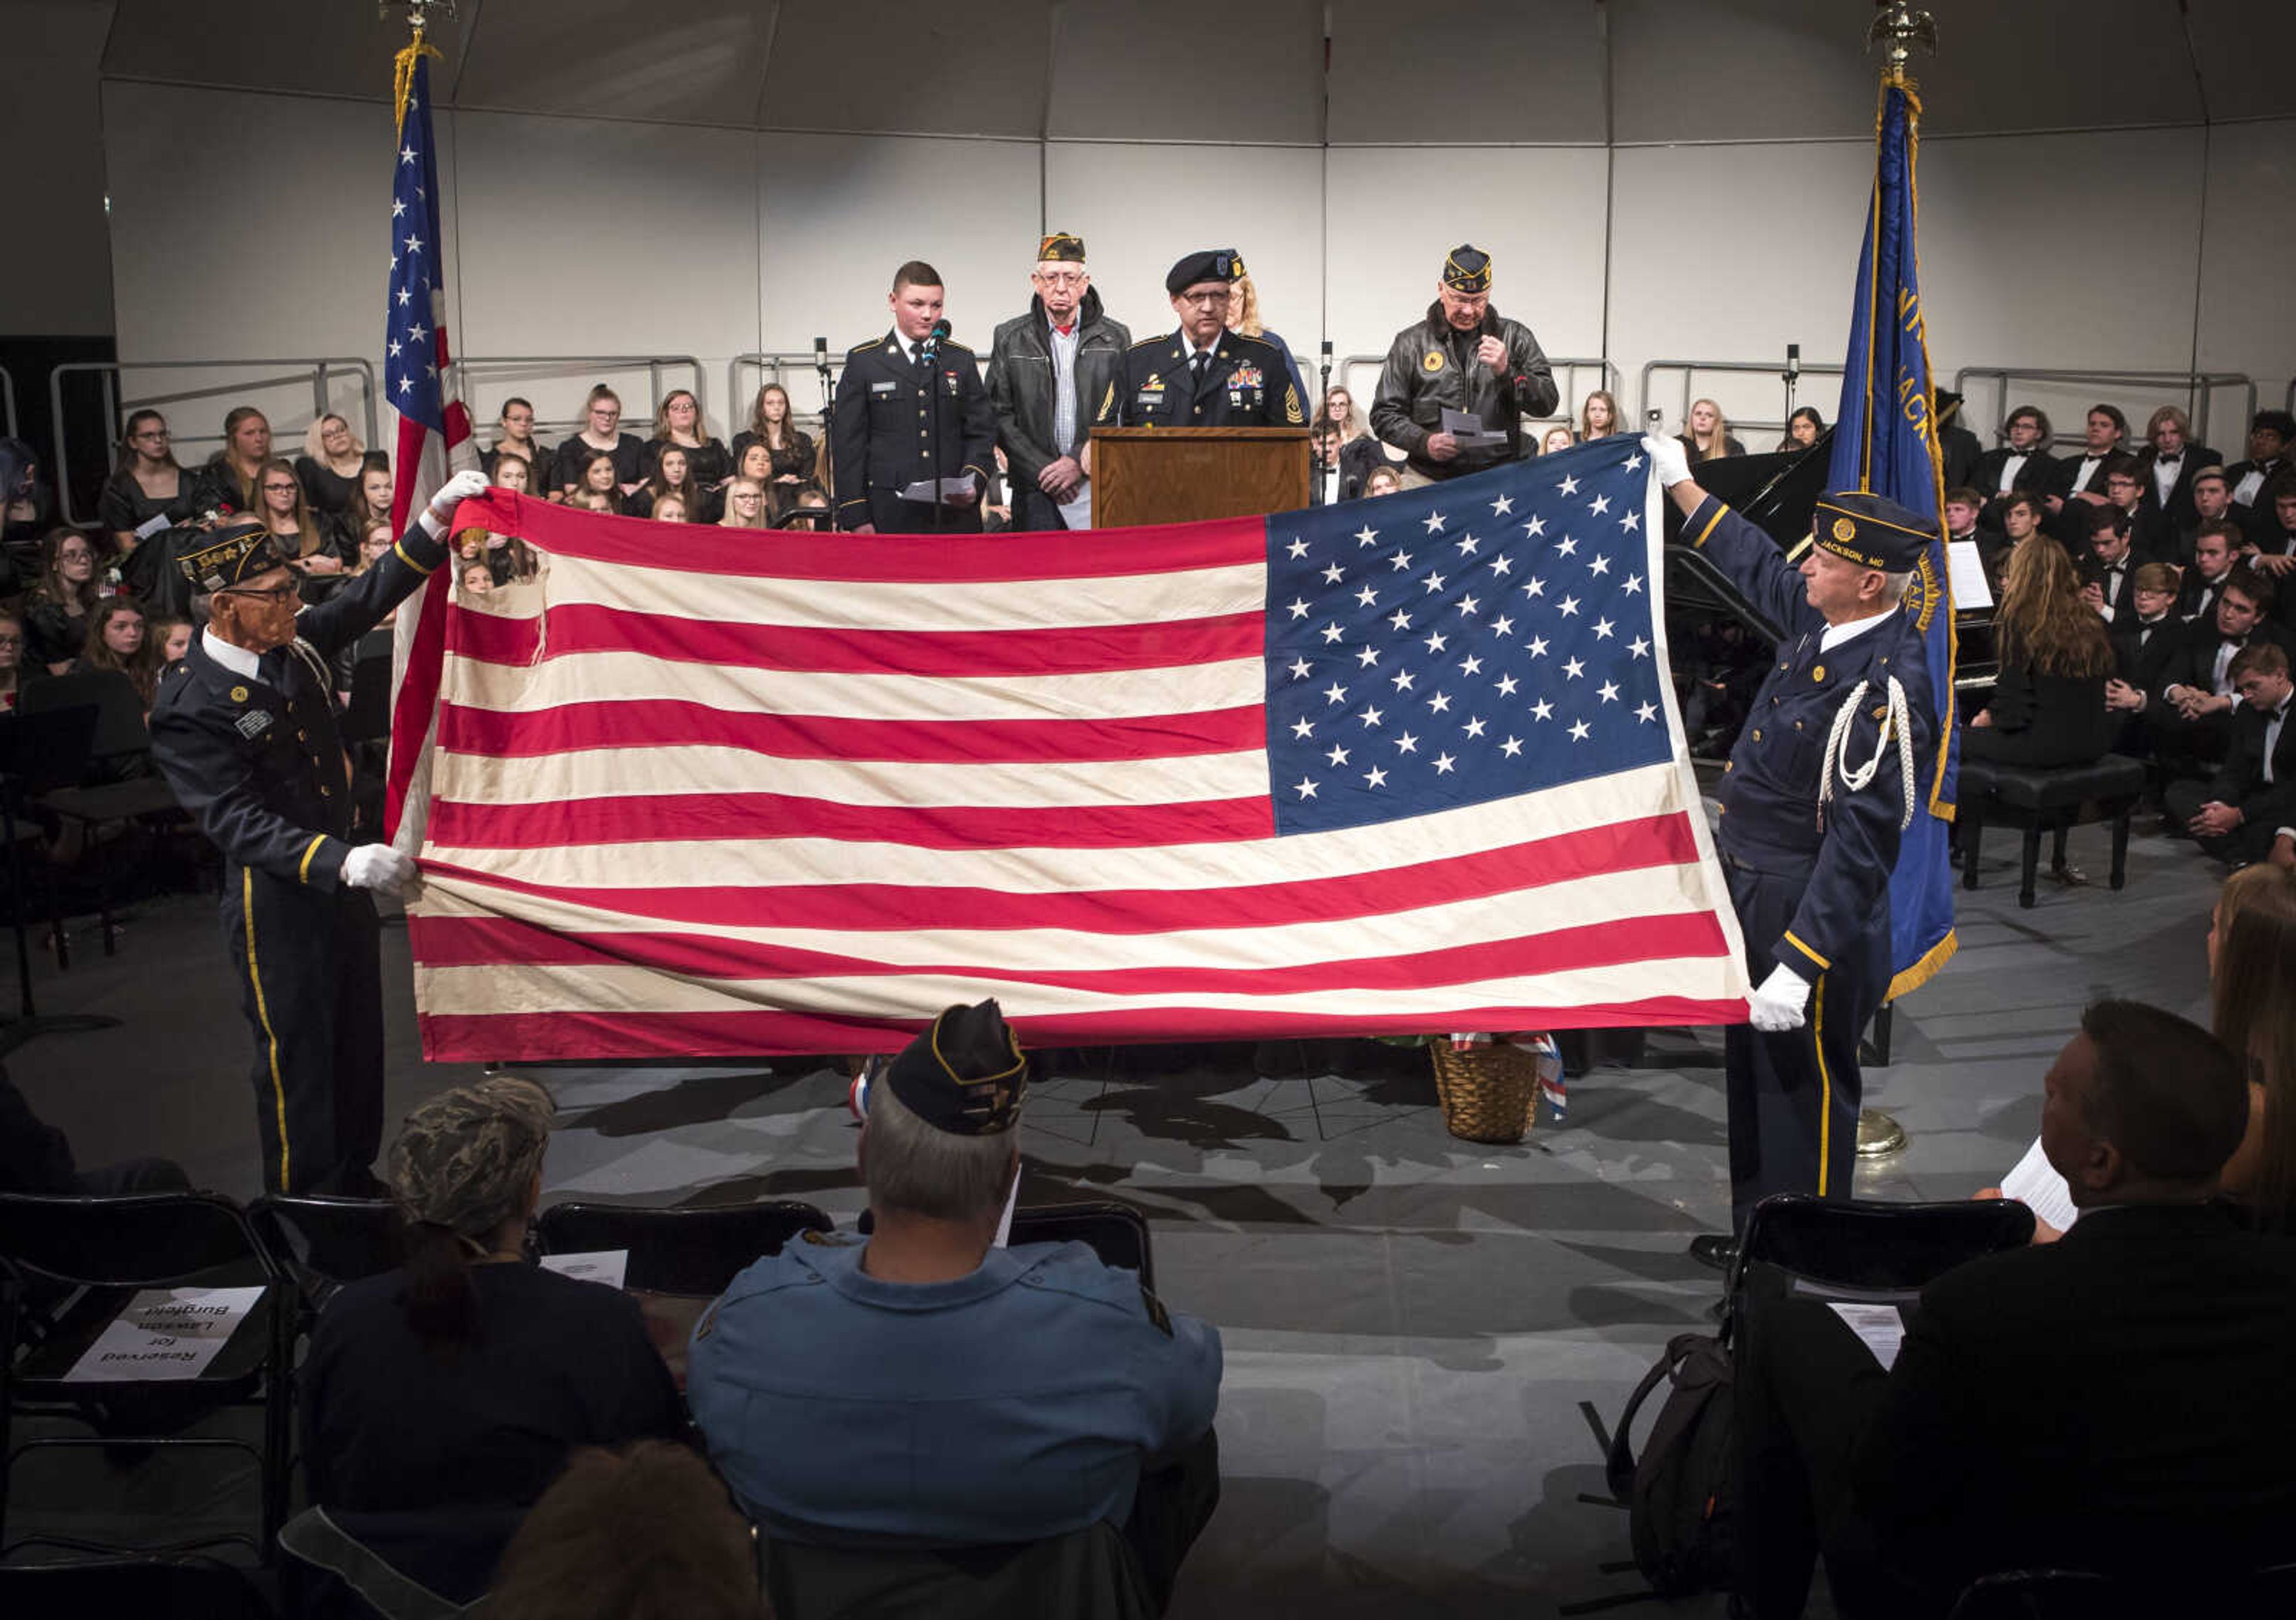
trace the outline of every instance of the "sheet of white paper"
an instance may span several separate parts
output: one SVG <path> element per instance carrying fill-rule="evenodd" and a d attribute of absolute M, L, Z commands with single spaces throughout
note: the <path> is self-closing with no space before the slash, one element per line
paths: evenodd
<path fill-rule="evenodd" d="M 899 499 L 930 504 L 938 499 L 958 495 L 970 495 L 975 488 L 976 480 L 972 474 L 934 480 L 916 480 L 899 490 Z"/>
<path fill-rule="evenodd" d="M 1960 610 L 1989 608 L 1994 604 L 1978 545 L 1974 540 L 1948 541 L 1949 570 L 1954 610 Z"/>
<path fill-rule="evenodd" d="M 1487 429 L 1479 417 L 1445 406 L 1440 413 L 1440 431 L 1453 435 L 1463 446 L 1481 447 L 1505 443 L 1505 433 Z"/>
<path fill-rule="evenodd" d="M 1894 1305 L 1829 1302 L 1832 1308 L 1874 1354 L 1885 1371 L 1892 1367 L 1904 1338 L 1904 1322 L 1898 1307 Z"/>
<path fill-rule="evenodd" d="M 628 1255 L 627 1250 L 567 1253 L 543 1256 L 538 1262 L 542 1267 L 565 1276 L 604 1284 L 619 1290 L 624 1287 Z"/>
<path fill-rule="evenodd" d="M 102 1382 L 196 1379 L 264 1295 L 263 1286 L 221 1289 L 164 1289 L 138 1290 L 63 1379 L 68 1382 Z"/>
<path fill-rule="evenodd" d="M 1058 511 L 1066 528 L 1071 531 L 1086 530 L 1092 528 L 1092 502 L 1090 483 L 1087 479 L 1080 485 L 1075 500 L 1058 505 Z"/>
<path fill-rule="evenodd" d="M 172 527 L 172 520 L 163 512 L 155 516 L 132 531 L 138 541 L 144 540 Z"/>
<path fill-rule="evenodd" d="M 2038 1137 L 2020 1161 L 2001 1182 L 2002 1197 L 2025 1203 L 2038 1220 L 2061 1231 L 2071 1229 L 2079 1217 L 2079 1210 L 2070 1200 L 2069 1186 L 2048 1161 Z"/>

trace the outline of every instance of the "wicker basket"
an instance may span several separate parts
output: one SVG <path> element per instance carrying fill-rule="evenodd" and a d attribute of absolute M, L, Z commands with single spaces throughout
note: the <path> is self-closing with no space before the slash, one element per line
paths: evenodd
<path fill-rule="evenodd" d="M 1456 1137 L 1478 1142 L 1514 1143 L 1528 1136 L 1533 1125 L 1538 1093 L 1538 1078 L 1536 1054 L 1524 1047 L 1496 1042 L 1456 1051 L 1446 1039 L 1428 1044 L 1447 1129 Z"/>

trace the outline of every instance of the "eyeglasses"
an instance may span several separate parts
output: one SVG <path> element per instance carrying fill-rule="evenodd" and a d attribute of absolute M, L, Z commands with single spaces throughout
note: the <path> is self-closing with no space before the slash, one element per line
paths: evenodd
<path fill-rule="evenodd" d="M 226 587 L 218 593 L 238 595 L 275 602 L 296 594 L 299 589 L 295 583 L 291 582 L 270 587 Z"/>
<path fill-rule="evenodd" d="M 292 494 L 297 490 L 298 486 L 291 482 L 283 483 L 269 482 L 263 486 L 264 493 Z"/>
<path fill-rule="evenodd" d="M 0 634 L 0 648 L 9 648 L 20 647 L 24 642 L 21 635 Z"/>
<path fill-rule="evenodd" d="M 140 430 L 129 436 L 134 440 L 156 441 L 168 439 L 170 436 L 169 431 L 166 429 Z"/>
<path fill-rule="evenodd" d="M 1231 296 L 1226 290 L 1207 292 L 1184 292 L 1178 295 L 1179 301 L 1194 306 L 1209 307 L 1227 303 Z"/>
<path fill-rule="evenodd" d="M 1045 283 L 1058 286 L 1073 286 L 1082 284 L 1086 278 L 1085 273 L 1066 271 L 1035 272 L 1036 280 Z"/>
<path fill-rule="evenodd" d="M 83 549 L 64 550 L 58 553 L 57 560 L 61 562 L 81 561 L 92 561 L 94 558 L 93 551 Z"/>
<path fill-rule="evenodd" d="M 731 498 L 738 502 L 755 502 L 762 499 L 762 495 L 755 492 L 735 492 Z"/>

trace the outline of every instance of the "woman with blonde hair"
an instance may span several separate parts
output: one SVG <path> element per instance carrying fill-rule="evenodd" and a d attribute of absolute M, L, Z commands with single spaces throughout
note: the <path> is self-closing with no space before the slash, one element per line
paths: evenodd
<path fill-rule="evenodd" d="M 1972 720 L 1963 743 L 1964 759 L 2046 767 L 2092 763 L 2111 751 L 2117 724 L 2106 706 L 2106 683 L 2116 673 L 2116 656 L 2100 618 L 2080 597 L 2079 578 L 2064 549 L 2050 536 L 2036 535 L 2016 544 L 2004 571 L 2003 592 L 1993 620 L 2000 669 L 1989 707 Z"/>
<path fill-rule="evenodd" d="M 745 476 L 761 476 L 769 483 L 798 485 L 812 475 L 816 446 L 811 437 L 798 428 L 792 418 L 790 397 L 781 384 L 770 381 L 760 387 L 754 399 L 748 429 L 734 438 L 731 447 L 736 471 Z M 750 445 L 764 444 L 769 457 L 763 475 L 751 472 L 746 459 Z"/>
<path fill-rule="evenodd" d="M 204 487 L 201 505 L 225 507 L 237 512 L 253 514 L 259 510 L 257 487 L 263 465 L 272 454 L 272 433 L 266 415 L 257 407 L 243 405 L 228 412 L 224 421 L 225 444 L 201 470 Z"/>
<path fill-rule="evenodd" d="M 294 470 L 303 487 L 311 509 L 331 520 L 346 511 L 357 491 L 367 460 L 365 447 L 343 416 L 332 413 L 318 417 L 306 430 L 302 454 L 294 462 Z"/>
<path fill-rule="evenodd" d="M 1230 289 L 1230 310 L 1226 323 L 1229 329 L 1245 336 L 1255 338 L 1274 347 L 1282 356 L 1296 399 L 1302 401 L 1309 397 L 1297 361 L 1283 336 L 1263 326 L 1256 285 L 1249 274 L 1242 271 L 1240 257 L 1236 261 L 1238 274 Z"/>
<path fill-rule="evenodd" d="M 685 451 L 693 483 L 713 483 L 725 478 L 731 462 L 726 446 L 708 434 L 696 395 L 681 388 L 666 395 L 660 403 L 651 438 L 641 452 L 640 469 L 650 480 L 664 452 L 674 447 Z"/>
<path fill-rule="evenodd" d="M 1741 456 L 1746 454 L 1743 445 L 1729 434 L 1728 425 L 1718 403 L 1709 397 L 1693 401 L 1685 418 L 1684 431 L 1677 437 L 1687 452 L 1689 460 L 1693 464 L 1724 456 Z"/>
<path fill-rule="evenodd" d="M 1619 413 L 1615 397 L 1607 390 L 1596 389 L 1585 396 L 1578 417 L 1578 430 L 1580 442 L 1591 441 L 1620 431 Z"/>
<path fill-rule="evenodd" d="M 721 527 L 748 529 L 762 529 L 769 527 L 764 485 L 753 478 L 737 476 L 726 487 L 726 511 L 718 522 Z"/>

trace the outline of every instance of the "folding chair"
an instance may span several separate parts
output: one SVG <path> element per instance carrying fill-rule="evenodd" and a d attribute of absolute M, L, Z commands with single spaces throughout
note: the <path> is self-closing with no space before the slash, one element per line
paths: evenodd
<path fill-rule="evenodd" d="M 44 1197 L 0 1193 L 0 1554 L 35 1542 L 98 1551 L 178 1551 L 228 1541 L 246 1546 L 268 1563 L 285 1503 L 290 1413 L 280 1357 L 279 1313 L 288 1308 L 286 1289 L 239 1207 L 217 1194 L 183 1192 L 111 1197 Z M 10 1483 L 16 1462 L 33 1449 L 119 1445 L 239 1450 L 255 1459 L 260 1470 L 260 1536 L 224 1535 L 164 1549 L 107 1547 L 47 1535 L 7 1544 L 4 1535 Z M 136 1289 L 176 1287 L 263 1286 L 257 1305 L 196 1379 L 94 1383 L 65 1379 Z M 262 1443 L 178 1432 L 222 1407 L 259 1404 L 263 1414 Z M 18 1413 L 84 1423 L 95 1434 L 45 1436 L 9 1448 Z M 157 1432 L 121 1433 L 130 1414 Z"/>
<path fill-rule="evenodd" d="M 342 1284 L 392 1270 L 403 1262 L 406 1221 L 398 1206 L 390 1199 L 266 1194 L 247 1206 L 247 1218 L 274 1264 L 296 1290 L 306 1331 L 311 1318 Z"/>
<path fill-rule="evenodd" d="M 2296 1612 L 2296 1564 L 2282 1564 L 2254 1572 L 2176 1571 L 2140 1583 L 2084 1571 L 2042 1569 L 2006 1571 L 1983 1575 L 1961 1592 L 1948 1620 L 2150 1620 L 2167 1614 L 2261 1616 Z"/>
<path fill-rule="evenodd" d="M 245 1569 L 209 1559 L 144 1559 L 138 1558 L 46 1565 L 0 1567 L 0 1609 L 15 1620 L 83 1620 L 100 1616 L 196 1616 L 198 1620 L 275 1620 L 275 1610 Z"/>
<path fill-rule="evenodd" d="M 806 1231 L 829 1232 L 834 1224 L 818 1207 L 798 1200 L 777 1200 L 737 1206 L 674 1208 L 562 1202 L 541 1212 L 537 1232 L 545 1255 L 621 1250 L 628 1252 L 624 1287 L 633 1291 L 707 1297 L 721 1295 L 737 1274 L 762 1256 L 777 1254 L 786 1242 Z"/>
<path fill-rule="evenodd" d="M 1136 1271 L 1144 1287 L 1154 1291 L 1154 1272 L 1148 1225 L 1140 1210 L 1111 1200 L 1015 1208 L 1008 1240 L 1012 1245 L 1079 1241 L 1088 1245 L 1103 1264 Z"/>
<path fill-rule="evenodd" d="M 1058 1537 L 1010 1545 L 925 1550 L 817 1545 L 758 1534 L 761 1583 L 780 1620 L 867 1620 L 929 1615 L 939 1620 L 997 1620 L 1012 1615 L 1060 1616 L 1068 1620 L 1148 1620 L 1159 1612 L 1132 1547 L 1115 1526 L 1103 1520 Z"/>
<path fill-rule="evenodd" d="M 166 814 L 182 814 L 170 789 L 153 766 L 144 706 L 128 677 L 115 671 L 95 671 L 52 678 L 26 689 L 22 703 L 28 715 L 68 708 L 94 707 L 96 721 L 81 780 L 42 793 L 37 803 L 57 815 L 83 826 L 86 849 L 94 850 L 100 829 Z M 97 905 L 102 945 L 106 955 L 116 954 L 116 929 L 111 904 L 111 872 L 115 863 L 98 856 L 95 862 Z"/>
<path fill-rule="evenodd" d="M 1727 1290 L 1735 1298 L 1753 1265 L 1784 1274 L 1794 1291 L 1831 1297 L 1912 1297 L 1943 1272 L 1982 1255 L 2025 1247 L 2033 1238 L 2030 1209 L 2015 1200 L 1967 1200 L 1919 1204 L 1823 1199 L 1809 1194 L 1784 1193 L 1763 1199 L 1751 1215 Z"/>

